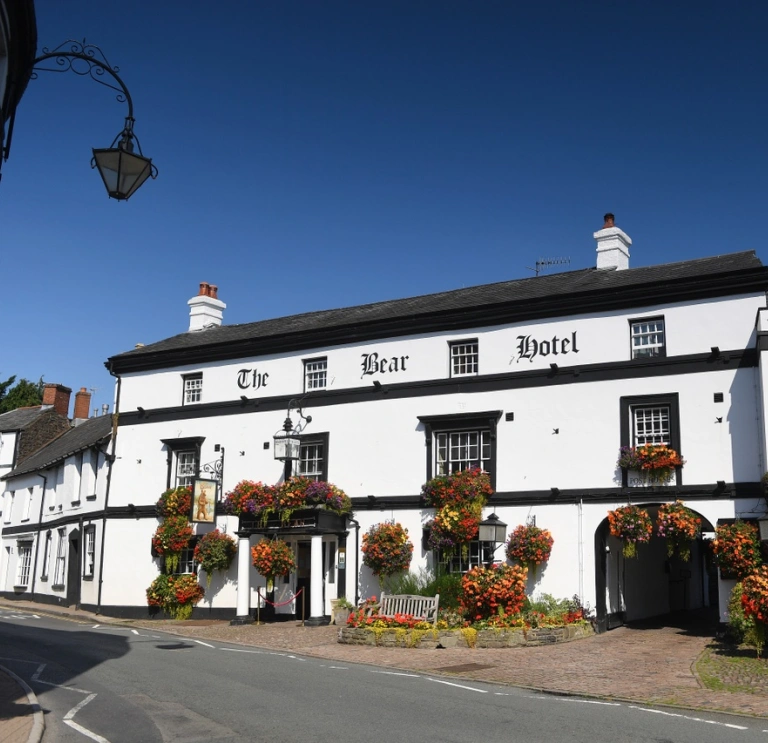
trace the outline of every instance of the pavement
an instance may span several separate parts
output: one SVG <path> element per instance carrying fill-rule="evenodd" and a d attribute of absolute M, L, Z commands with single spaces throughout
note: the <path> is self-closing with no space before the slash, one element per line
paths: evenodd
<path fill-rule="evenodd" d="M 705 689 L 696 672 L 696 661 L 706 652 L 713 639 L 711 628 L 705 624 L 676 625 L 672 620 L 621 628 L 589 638 L 551 646 L 498 649 L 416 649 L 339 645 L 337 626 L 305 627 L 295 622 L 232 626 L 228 622 L 203 619 L 183 621 L 159 620 L 120 620 L 69 608 L 0 599 L 0 609 L 54 616 L 71 621 L 151 628 L 190 638 L 253 646 L 341 662 L 369 664 L 475 681 L 503 684 L 545 692 L 655 705 L 663 705 L 768 718 L 768 699 L 764 678 L 741 677 L 734 686 L 738 691 Z M 35 712 L 37 702 L 32 691 L 0 665 L 0 740 L 4 743 L 38 743 L 42 737 L 41 712 Z"/>

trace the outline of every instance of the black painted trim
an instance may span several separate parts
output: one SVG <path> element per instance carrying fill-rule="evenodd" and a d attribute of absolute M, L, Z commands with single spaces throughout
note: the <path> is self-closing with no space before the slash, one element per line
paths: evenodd
<path fill-rule="evenodd" d="M 618 500 L 638 502 L 664 502 L 678 498 L 686 500 L 727 500 L 760 498 L 763 494 L 763 485 L 759 482 L 727 483 L 724 489 L 720 489 L 716 483 L 684 486 L 665 486 L 641 488 L 608 488 L 562 489 L 554 496 L 551 490 L 507 491 L 497 491 L 489 500 L 489 505 L 499 506 L 555 505 L 564 504 L 614 502 Z M 406 495 L 404 496 L 377 496 L 373 502 L 367 498 L 357 497 L 351 498 L 353 512 L 425 509 L 431 511 L 425 505 L 421 495 Z"/>
<path fill-rule="evenodd" d="M 559 367 L 556 373 L 549 369 L 447 379 L 431 380 L 387 385 L 380 393 L 372 385 L 342 390 L 315 391 L 307 399 L 314 408 L 357 403 L 453 394 L 525 389 L 559 385 L 646 378 L 708 372 L 725 368 L 752 368 L 758 365 L 758 352 L 752 348 L 721 353 L 720 357 L 714 359 L 711 353 L 669 357 L 656 357 L 570 367 Z M 146 410 L 143 415 L 135 411 L 119 413 L 118 426 L 207 418 L 250 413 L 256 409 L 269 412 L 284 410 L 296 394 L 248 400 L 245 404 L 241 400 L 201 404 L 193 406 L 176 406 Z"/>
<path fill-rule="evenodd" d="M 668 302 L 677 303 L 724 296 L 741 296 L 765 291 L 768 284 L 768 268 L 761 266 L 740 270 L 625 286 L 621 291 L 598 288 L 581 292 L 567 292 L 558 295 L 471 306 L 437 312 L 431 311 L 366 322 L 359 319 L 332 327 L 289 333 L 284 332 L 266 337 L 240 339 L 191 347 L 141 352 L 110 357 L 105 364 L 112 374 L 118 374 L 210 362 L 255 357 L 271 354 L 446 331 L 463 330 L 470 331 L 477 328 L 522 323 L 544 318 L 561 317 L 628 309 Z"/>
<path fill-rule="evenodd" d="M 304 434 L 299 436 L 302 445 L 321 444 L 323 453 L 323 464 L 320 479 L 327 482 L 329 481 L 328 471 L 329 471 L 329 432 L 320 432 L 322 433 Z"/>
<path fill-rule="evenodd" d="M 681 435 L 678 393 L 668 393 L 668 394 L 633 396 L 620 397 L 620 439 L 622 447 L 631 445 L 631 407 L 668 406 L 670 411 L 670 446 L 682 456 L 681 445 Z M 677 467 L 675 480 L 678 487 L 682 485 L 682 468 Z M 625 489 L 628 484 L 628 472 L 624 469 L 622 473 L 622 485 Z"/>

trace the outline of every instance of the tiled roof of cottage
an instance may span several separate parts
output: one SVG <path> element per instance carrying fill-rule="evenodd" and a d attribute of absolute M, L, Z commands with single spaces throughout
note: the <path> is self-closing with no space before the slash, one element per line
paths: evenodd
<path fill-rule="evenodd" d="M 27 458 L 14 470 L 6 474 L 2 479 L 5 479 L 46 469 L 64 460 L 71 455 L 94 446 L 110 436 L 112 428 L 112 415 L 106 415 L 89 419 L 72 428 Z"/>
<path fill-rule="evenodd" d="M 507 281 L 431 294 L 343 308 L 318 311 L 242 324 L 213 326 L 200 331 L 187 332 L 111 357 L 119 363 L 169 352 L 219 347 L 244 341 L 253 341 L 348 328 L 361 329 L 411 319 L 504 306 L 520 306 L 523 315 L 527 307 L 561 304 L 565 299 L 592 296 L 617 297 L 634 289 L 639 290 L 698 279 L 702 281 L 730 275 L 736 280 L 740 272 L 767 271 L 753 250 L 718 256 L 623 270 L 600 270 L 593 268 Z"/>
<path fill-rule="evenodd" d="M 33 422 L 45 411 L 41 406 L 19 408 L 0 415 L 0 432 L 7 432 L 11 431 L 22 430 Z"/>

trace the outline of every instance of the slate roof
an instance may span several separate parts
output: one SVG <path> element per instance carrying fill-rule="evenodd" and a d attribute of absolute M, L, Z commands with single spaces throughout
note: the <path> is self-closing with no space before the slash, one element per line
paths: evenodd
<path fill-rule="evenodd" d="M 32 407 L 19 408 L 0 415 L 0 432 L 6 432 L 19 430 L 23 430 L 38 418 L 44 411 L 41 405 Z"/>
<path fill-rule="evenodd" d="M 717 256 L 617 271 L 592 268 L 513 280 L 420 296 L 336 309 L 324 310 L 244 324 L 214 326 L 201 331 L 187 332 L 111 357 L 107 366 L 114 360 L 119 368 L 124 361 L 127 368 L 142 357 L 157 357 L 169 352 L 218 347 L 232 343 L 315 333 L 348 327 L 357 329 L 378 325 L 388 325 L 416 318 L 510 305 L 526 307 L 550 302 L 561 306 L 565 299 L 596 295 L 619 295 L 631 289 L 647 287 L 652 297 L 651 288 L 699 279 L 703 281 L 726 276 L 738 277 L 739 272 L 765 274 L 761 279 L 768 287 L 768 272 L 753 250 Z M 755 291 L 752 286 L 745 291 Z"/>
<path fill-rule="evenodd" d="M 78 425 L 73 427 L 57 438 L 27 458 L 15 469 L 5 475 L 2 479 L 7 479 L 17 476 L 45 469 L 80 451 L 86 450 L 109 437 L 112 429 L 112 415 L 105 415 L 89 419 Z"/>

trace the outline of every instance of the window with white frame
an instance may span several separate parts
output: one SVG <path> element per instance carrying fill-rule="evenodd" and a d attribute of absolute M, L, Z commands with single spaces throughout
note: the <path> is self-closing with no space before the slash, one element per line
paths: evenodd
<path fill-rule="evenodd" d="M 176 452 L 176 468 L 175 487 L 193 487 L 194 478 L 197 476 L 198 460 L 197 452 L 193 450 L 181 451 Z"/>
<path fill-rule="evenodd" d="M 450 353 L 450 363 L 451 377 L 472 376 L 478 374 L 479 359 L 478 342 L 476 339 L 453 342 L 449 343 Z"/>
<path fill-rule="evenodd" d="M 180 552 L 178 564 L 173 574 L 175 575 L 188 574 L 197 574 L 198 570 L 198 564 L 194 560 L 194 550 L 198 541 L 198 537 L 193 537 L 185 548 Z"/>
<path fill-rule="evenodd" d="M 442 572 L 449 573 L 465 573 L 472 568 L 482 565 L 486 565 L 492 562 L 494 558 L 494 551 L 493 546 L 486 543 L 482 543 L 476 540 L 468 543 L 466 551 L 463 549 L 457 550 L 455 554 L 445 553 L 440 555 L 440 564 L 442 568 Z"/>
<path fill-rule="evenodd" d="M 304 360 L 304 391 L 307 392 L 315 390 L 324 389 L 327 387 L 327 358 L 318 358 L 312 359 Z"/>
<path fill-rule="evenodd" d="M 23 518 L 24 521 L 28 521 L 30 519 L 32 506 L 34 489 L 33 487 L 27 488 Z"/>
<path fill-rule="evenodd" d="M 445 475 L 476 467 L 489 472 L 491 457 L 491 430 L 475 430 L 439 432 L 435 434 L 435 460 L 434 475 Z"/>
<path fill-rule="evenodd" d="M 636 320 L 630 321 L 632 358 L 639 358 L 665 356 L 665 340 L 664 317 Z"/>
<path fill-rule="evenodd" d="M 318 434 L 316 435 L 302 437 L 296 474 L 315 481 L 327 481 L 327 463 L 328 434 Z"/>
<path fill-rule="evenodd" d="M 83 578 L 93 578 L 95 565 L 95 525 L 88 525 L 84 531 L 84 551 Z"/>
<path fill-rule="evenodd" d="M 495 482 L 496 468 L 496 426 L 504 411 L 500 410 L 492 411 L 417 417 L 424 427 L 427 460 L 426 479 L 441 475 L 446 475 L 476 467 L 485 471 L 490 475 L 492 486 Z"/>
<path fill-rule="evenodd" d="M 41 581 L 47 581 L 49 575 L 52 543 L 52 533 L 50 530 L 46 533 L 41 576 Z"/>
<path fill-rule="evenodd" d="M 8 491 L 6 498 L 6 501 L 4 519 L 5 523 L 10 523 L 12 519 L 12 514 L 14 505 L 15 495 L 15 491 Z"/>
<path fill-rule="evenodd" d="M 668 405 L 653 405 L 651 406 L 635 406 L 631 407 L 632 415 L 632 446 L 640 446 L 648 444 L 655 445 L 670 445 L 671 441 L 670 416 L 670 409 Z"/>
<path fill-rule="evenodd" d="M 32 546 L 32 542 L 18 542 L 17 553 L 17 572 L 15 585 L 19 587 L 26 587 L 29 585 L 31 564 Z"/>
<path fill-rule="evenodd" d="M 64 574 L 66 559 L 66 533 L 64 529 L 60 529 L 58 532 L 58 539 L 54 570 L 53 586 L 64 586 Z"/>
<path fill-rule="evenodd" d="M 193 404 L 202 402 L 203 373 L 183 375 L 183 405 Z"/>

